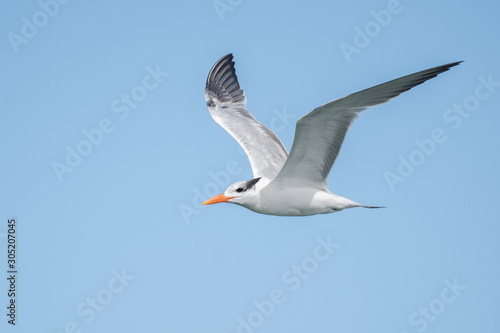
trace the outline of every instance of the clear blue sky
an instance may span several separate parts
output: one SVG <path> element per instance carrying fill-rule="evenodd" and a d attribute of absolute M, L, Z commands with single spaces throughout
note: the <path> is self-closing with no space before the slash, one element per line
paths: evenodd
<path fill-rule="evenodd" d="M 192 332 L 219 333 L 316 332 L 499 332 L 500 299 L 498 254 L 500 250 L 498 209 L 499 189 L 500 58 L 497 2 L 415 1 L 406 0 L 289 2 L 243 0 L 104 2 L 42 0 L 2 3 L 0 13 L 1 74 L 0 79 L 1 138 L 0 209 L 0 275 L 7 276 L 7 219 L 16 218 L 16 329 L 6 322 L 9 282 L 3 277 L 0 286 L 0 326 L 2 332 Z M 206 75 L 217 59 L 232 51 L 239 80 L 248 98 L 248 107 L 262 123 L 272 127 L 290 150 L 296 119 L 325 102 L 394 78 L 453 61 L 464 60 L 463 64 L 379 107 L 365 111 L 350 130 L 328 181 L 333 192 L 364 204 L 389 207 L 381 210 L 351 209 L 335 214 L 296 218 L 260 215 L 234 205 L 199 206 L 205 196 L 221 193 L 229 183 L 252 178 L 249 164 L 234 140 L 210 119 L 203 96 Z"/>

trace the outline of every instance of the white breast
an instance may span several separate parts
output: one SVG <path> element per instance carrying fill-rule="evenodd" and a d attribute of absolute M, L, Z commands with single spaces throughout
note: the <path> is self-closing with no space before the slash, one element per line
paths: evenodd
<path fill-rule="evenodd" d="M 318 189 L 301 187 L 281 188 L 271 185 L 264 188 L 260 191 L 257 200 L 251 204 L 245 206 L 254 211 L 264 214 L 287 216 L 305 216 L 310 215 L 332 213 L 347 208 L 360 206 L 359 204 L 345 198 L 332 193 L 327 189 Z"/>

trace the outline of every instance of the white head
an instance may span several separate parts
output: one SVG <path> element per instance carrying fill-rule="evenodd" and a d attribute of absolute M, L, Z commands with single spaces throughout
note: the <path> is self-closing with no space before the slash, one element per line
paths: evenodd
<path fill-rule="evenodd" d="M 244 206 L 251 205 L 257 200 L 258 194 L 257 188 L 257 184 L 261 178 L 261 177 L 250 180 L 237 182 L 229 186 L 224 193 L 211 198 L 201 204 L 205 205 L 214 204 L 216 203 L 225 202 L 237 204 Z"/>

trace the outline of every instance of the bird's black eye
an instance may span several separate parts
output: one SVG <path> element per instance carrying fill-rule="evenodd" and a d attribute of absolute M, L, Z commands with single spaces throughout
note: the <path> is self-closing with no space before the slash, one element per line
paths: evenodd
<path fill-rule="evenodd" d="M 215 104 L 212 99 L 211 99 L 207 101 L 207 106 L 210 107 L 215 107 Z"/>
<path fill-rule="evenodd" d="M 239 187 L 241 188 L 237 188 L 236 191 L 237 192 L 239 193 L 243 191 L 243 188 Z"/>

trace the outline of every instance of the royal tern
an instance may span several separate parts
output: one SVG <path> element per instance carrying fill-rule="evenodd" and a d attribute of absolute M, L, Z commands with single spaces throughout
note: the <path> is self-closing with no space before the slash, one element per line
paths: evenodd
<path fill-rule="evenodd" d="M 273 131 L 258 122 L 246 108 L 246 97 L 237 80 L 232 53 L 228 54 L 216 62 L 207 76 L 205 93 L 208 109 L 214 121 L 226 130 L 239 144 L 245 152 L 250 162 L 254 179 L 238 182 L 229 186 L 224 193 L 203 202 L 204 205 L 226 202 L 240 205 L 258 213 L 285 216 L 303 216 L 336 212 L 351 207 L 380 208 L 362 205 L 351 200 L 332 193 L 327 187 L 327 177 L 338 154 L 346 133 L 360 112 L 368 108 L 381 104 L 461 63 L 456 62 L 428 69 L 375 86 L 327 103 L 313 110 L 298 120 L 290 155 L 280 140 Z"/>

